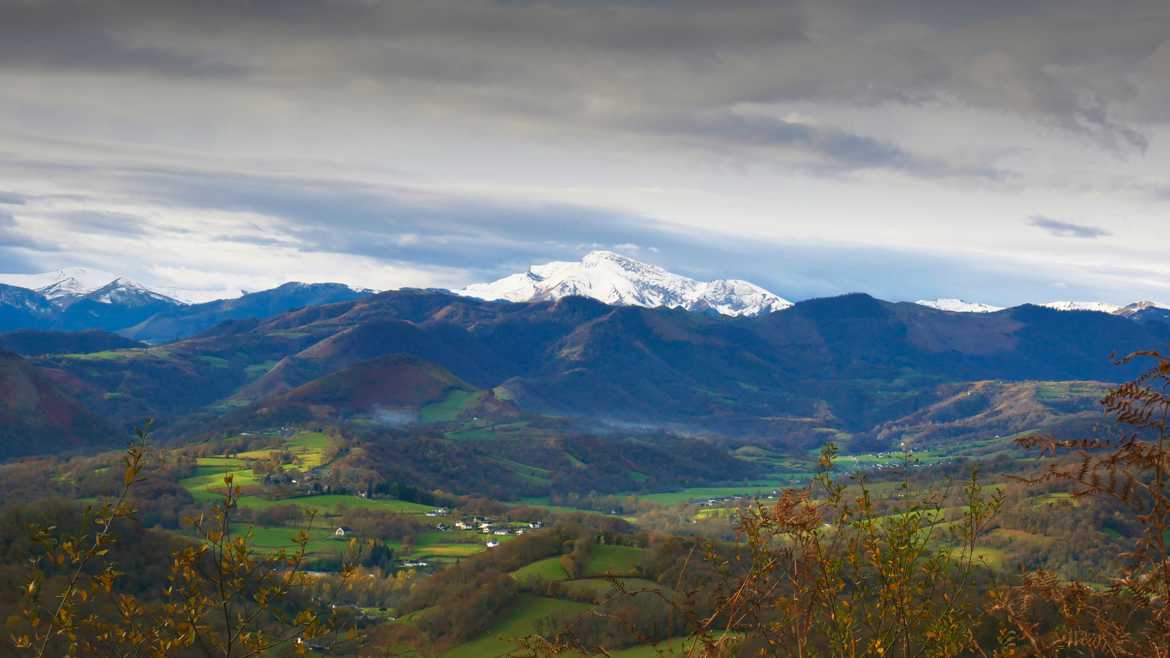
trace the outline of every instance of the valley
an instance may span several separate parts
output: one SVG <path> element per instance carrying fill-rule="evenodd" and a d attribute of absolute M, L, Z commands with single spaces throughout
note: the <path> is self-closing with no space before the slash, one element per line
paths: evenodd
<path fill-rule="evenodd" d="M 745 520 L 777 508 L 796 490 L 830 501 L 820 477 L 842 483 L 845 500 L 864 499 L 876 527 L 912 523 L 942 559 L 966 559 L 985 581 L 1006 580 L 1022 570 L 1047 569 L 1069 579 L 1101 584 L 1138 531 L 1114 506 L 1075 499 L 1065 486 L 1020 481 L 1066 461 L 1016 443 L 1037 432 L 1064 437 L 1108 437 L 1112 429 L 1098 402 L 1138 367 L 1112 364 L 1104 355 L 1165 340 L 1170 326 L 1102 313 L 1081 313 L 1029 306 L 985 313 L 959 313 L 853 295 L 805 302 L 761 317 L 729 317 L 673 309 L 610 306 L 581 297 L 522 303 L 484 301 L 437 291 L 404 290 L 313 306 L 250 320 L 230 320 L 187 338 L 152 345 L 101 332 L 24 331 L 0 336 L 8 390 L 27 392 L 9 396 L 0 495 L 19 514 L 61 514 L 110 501 L 120 487 L 124 445 L 133 427 L 154 418 L 126 542 L 186 547 L 208 541 L 187 522 L 228 504 L 227 536 L 243 542 L 258 560 L 283 560 L 293 553 L 306 577 L 303 606 L 324 606 L 351 631 L 310 652 L 358 656 L 368 647 L 417 656 L 502 656 L 523 650 L 535 635 L 586 642 L 561 652 L 580 656 L 601 648 L 617 656 L 679 655 L 713 639 L 689 625 L 679 607 L 711 605 L 695 595 L 715 578 L 710 561 L 736 547 Z M 1001 501 L 995 523 L 969 552 L 955 533 L 969 511 L 960 484 L 976 468 Z M 823 450 L 830 442 L 839 449 L 826 471 Z M 142 597 L 162 596 L 143 583 Z M 718 641 L 740 641 L 731 630 Z"/>

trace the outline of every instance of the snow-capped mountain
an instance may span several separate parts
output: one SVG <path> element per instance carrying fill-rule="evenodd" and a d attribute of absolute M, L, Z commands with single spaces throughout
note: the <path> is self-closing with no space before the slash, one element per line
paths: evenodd
<path fill-rule="evenodd" d="M 12 309 L 35 315 L 46 316 L 51 314 L 54 310 L 54 306 L 40 293 L 22 287 L 7 285 L 0 282 L 0 309 Z"/>
<path fill-rule="evenodd" d="M 119 276 L 103 271 L 78 267 L 37 274 L 0 274 L 0 283 L 31 289 L 51 300 L 74 297 L 80 297 L 95 291 L 114 281 Z"/>
<path fill-rule="evenodd" d="M 970 302 L 962 299 L 954 298 L 939 298 L 931 300 L 917 300 L 915 303 L 919 305 L 941 310 L 953 312 L 976 313 L 991 313 L 1003 310 L 1003 308 L 987 304 L 975 302 Z"/>
<path fill-rule="evenodd" d="M 1122 308 L 1116 305 L 1104 302 L 1090 301 L 1054 301 L 1040 304 L 1040 306 L 1063 311 L 1091 311 L 1112 314 L 1116 313 Z"/>
<path fill-rule="evenodd" d="M 181 304 L 177 299 L 156 292 L 130 279 L 103 271 L 84 268 L 68 268 L 51 272 L 36 274 L 0 274 L 0 283 L 33 290 L 60 307 L 66 307 L 82 300 L 124 306 L 140 306 L 159 303 L 170 304 Z"/>
<path fill-rule="evenodd" d="M 1150 301 L 1140 301 L 1128 305 L 1118 310 L 1115 314 L 1141 323 L 1158 322 L 1166 324 L 1170 324 L 1170 305 L 1163 305 Z"/>
<path fill-rule="evenodd" d="M 1113 313 L 1124 317 L 1134 317 L 1150 309 L 1158 309 L 1159 305 L 1152 301 L 1145 300 L 1132 303 L 1120 308 Z"/>
<path fill-rule="evenodd" d="M 178 305 L 182 303 L 170 297 L 153 291 L 138 283 L 123 277 L 118 277 L 105 285 L 82 296 L 79 298 L 106 304 L 115 304 L 125 306 L 141 306 L 150 304 L 161 303 Z"/>
<path fill-rule="evenodd" d="M 738 280 L 697 281 L 610 251 L 592 251 L 579 261 L 558 261 L 530 267 L 528 271 L 511 275 L 490 283 L 473 284 L 455 292 L 461 295 L 491 300 L 503 300 L 520 302 L 556 299 L 572 295 L 588 296 L 608 304 L 653 307 L 680 307 L 688 310 L 711 311 L 730 316 L 754 316 L 789 308 L 792 303 L 750 282 Z"/>

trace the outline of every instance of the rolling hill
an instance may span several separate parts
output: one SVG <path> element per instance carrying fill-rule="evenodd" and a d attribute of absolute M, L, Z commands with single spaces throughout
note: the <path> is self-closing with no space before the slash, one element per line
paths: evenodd
<path fill-rule="evenodd" d="M 299 308 L 352 300 L 368 295 L 369 291 L 357 291 L 345 285 L 332 283 L 307 284 L 290 282 L 273 289 L 246 294 L 240 297 L 170 308 L 122 328 L 120 333 L 133 339 L 156 343 L 166 342 L 198 334 L 224 322 L 254 318 L 266 318 Z"/>
<path fill-rule="evenodd" d="M 141 343 L 128 339 L 116 334 L 95 330 L 89 330 L 78 332 L 64 332 L 22 330 L 0 334 L 0 348 L 26 356 L 35 356 L 53 354 L 87 354 L 114 350 L 146 347 Z"/>
<path fill-rule="evenodd" d="M 116 430 L 62 390 L 54 380 L 52 374 L 42 370 L 18 355 L 0 350 L 0 420 L 0 459 L 102 446 L 109 447 L 124 439 L 127 434 Z"/>
<path fill-rule="evenodd" d="M 991 313 L 952 313 L 909 303 L 890 303 L 859 294 L 801 302 L 784 311 L 752 318 L 700 314 L 674 309 L 610 306 L 581 296 L 533 303 L 490 302 L 431 290 L 404 290 L 290 311 L 265 320 L 240 320 L 164 346 L 87 355 L 54 355 L 37 359 L 39 365 L 68 375 L 72 393 L 98 413 L 129 425 L 150 414 L 167 420 L 215 409 L 219 405 L 305 411 L 314 406 L 340 413 L 364 409 L 406 393 L 406 383 L 427 373 L 422 391 L 433 391 L 457 381 L 470 388 L 488 390 L 526 413 L 578 417 L 596 429 L 624 425 L 763 437 L 795 443 L 816 442 L 826 429 L 862 434 L 953 397 L 955 384 L 983 381 L 1119 381 L 1135 374 L 1137 366 L 1117 367 L 1108 354 L 1155 347 L 1170 340 L 1170 325 L 1137 322 L 1115 315 L 1024 306 Z M 1028 414 L 1007 414 L 1026 422 Z"/>
<path fill-rule="evenodd" d="M 438 401 L 452 391 L 472 391 L 471 387 L 440 367 L 413 356 L 394 354 L 366 360 L 323 376 L 282 393 L 264 399 L 259 405 L 263 414 L 286 415 L 297 410 L 306 410 L 315 416 L 334 416 L 378 411 L 416 413 L 426 404 Z"/>

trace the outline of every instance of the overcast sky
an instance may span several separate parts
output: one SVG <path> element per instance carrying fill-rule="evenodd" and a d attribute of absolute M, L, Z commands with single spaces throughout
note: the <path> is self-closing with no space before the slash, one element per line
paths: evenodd
<path fill-rule="evenodd" d="M 209 291 L 264 288 L 287 280 L 338 281 L 370 287 L 458 286 L 521 270 L 531 263 L 578 257 L 593 248 L 612 248 L 699 278 L 745 277 L 793 300 L 859 290 L 892 300 L 953 296 L 1004 305 L 1026 301 L 1170 299 L 1170 6 L 1164 1 L 991 0 L 629 1 L 424 0 L 417 2 L 31 2 L 0 0 L 0 271 L 25 273 L 83 265 L 125 274 L 153 286 Z"/>

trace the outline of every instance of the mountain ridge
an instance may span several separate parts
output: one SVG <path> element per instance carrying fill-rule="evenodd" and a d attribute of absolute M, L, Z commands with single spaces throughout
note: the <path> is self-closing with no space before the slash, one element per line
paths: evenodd
<path fill-rule="evenodd" d="M 825 428 L 862 433 L 938 402 L 946 392 L 939 386 L 978 381 L 1120 381 L 1133 375 L 1137 366 L 1115 367 L 1107 355 L 1148 348 L 1170 340 L 1170 324 L 1145 324 L 1102 313 L 1067 313 L 1035 305 L 986 314 L 950 313 L 913 304 L 885 302 L 863 294 L 804 301 L 783 312 L 748 318 L 693 313 L 678 309 L 611 306 L 583 296 L 528 303 L 491 302 L 444 292 L 407 289 L 296 310 L 261 321 L 249 321 L 157 347 L 116 351 L 94 358 L 87 355 L 52 355 L 33 360 L 36 365 L 56 373 L 89 408 L 126 426 L 152 415 L 164 422 L 204 413 L 218 419 L 225 409 L 243 410 L 275 404 L 286 413 L 299 405 L 319 404 L 327 392 L 332 410 L 358 410 L 369 406 L 348 396 L 341 373 L 399 372 L 378 360 L 393 354 L 421 360 L 528 413 L 586 419 L 592 423 L 645 423 L 739 436 L 776 436 L 795 443 L 814 441 Z M 377 402 L 392 408 L 392 395 Z"/>
<path fill-rule="evenodd" d="M 610 304 L 649 307 L 679 307 L 693 311 L 708 311 L 731 316 L 754 316 L 789 308 L 793 303 L 749 282 L 737 279 L 698 281 L 611 251 L 595 250 L 587 254 L 579 261 L 555 261 L 530 267 L 526 272 L 514 274 L 492 282 L 469 285 L 455 292 L 461 295 L 490 300 L 525 302 L 559 299 L 570 296 L 585 296 Z"/>
<path fill-rule="evenodd" d="M 62 331 L 95 330 L 117 332 L 128 338 L 153 343 L 174 341 L 210 331 L 222 323 L 268 318 L 294 309 L 346 301 L 375 294 L 372 290 L 355 288 L 346 284 L 289 282 L 277 287 L 225 299 L 189 304 L 115 274 L 82 268 L 71 268 L 35 275 L 0 275 L 0 332 L 16 330 Z M 582 296 L 618 306 L 681 308 L 693 312 L 727 316 L 754 317 L 790 309 L 793 303 L 751 283 L 736 279 L 698 281 L 611 251 L 592 251 L 579 261 L 553 261 L 490 283 L 475 284 L 447 293 L 482 299 L 522 302 L 554 301 Z M 1091 311 L 1117 315 L 1141 323 L 1170 324 L 1170 310 L 1147 300 L 1121 307 L 1104 302 L 1047 302 L 1037 305 L 1063 311 Z M 998 313 L 1010 309 L 956 298 L 919 299 L 914 304 L 954 313 Z"/>

